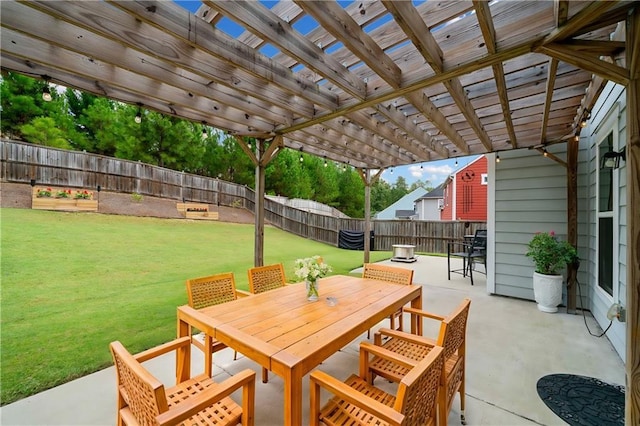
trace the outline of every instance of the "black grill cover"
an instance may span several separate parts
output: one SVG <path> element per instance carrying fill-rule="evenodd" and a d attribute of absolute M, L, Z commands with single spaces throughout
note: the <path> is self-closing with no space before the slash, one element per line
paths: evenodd
<path fill-rule="evenodd" d="M 341 248 L 353 250 L 364 250 L 364 231 L 339 230 L 339 236 L 338 247 Z M 370 250 L 374 250 L 374 232 L 373 229 L 370 233 Z"/>

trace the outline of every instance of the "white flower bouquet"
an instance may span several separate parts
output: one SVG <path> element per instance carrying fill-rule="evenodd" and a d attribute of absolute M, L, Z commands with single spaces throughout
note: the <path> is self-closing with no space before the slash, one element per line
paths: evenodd
<path fill-rule="evenodd" d="M 317 255 L 309 258 L 296 259 L 295 264 L 295 274 L 299 279 L 312 282 L 317 281 L 317 279 L 322 278 L 332 271 L 331 267 L 328 264 L 324 263 L 321 257 Z"/>

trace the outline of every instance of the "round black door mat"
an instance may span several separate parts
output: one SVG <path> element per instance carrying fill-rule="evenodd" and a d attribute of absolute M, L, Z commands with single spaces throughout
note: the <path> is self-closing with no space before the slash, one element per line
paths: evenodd
<path fill-rule="evenodd" d="M 537 383 L 537 392 L 545 404 L 557 415 L 571 426 L 587 426 L 624 425 L 625 409 L 625 390 L 624 386 L 609 384 L 594 378 L 568 374 L 552 374 L 540 378 Z"/>

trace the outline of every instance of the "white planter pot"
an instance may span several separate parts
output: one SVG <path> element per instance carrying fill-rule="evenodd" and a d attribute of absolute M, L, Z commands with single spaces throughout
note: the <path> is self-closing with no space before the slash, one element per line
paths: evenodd
<path fill-rule="evenodd" d="M 557 306 L 562 303 L 562 291 L 563 275 L 546 275 L 534 272 L 533 277 L 533 283 L 535 299 L 539 310 L 543 312 L 552 313 L 558 312 Z"/>

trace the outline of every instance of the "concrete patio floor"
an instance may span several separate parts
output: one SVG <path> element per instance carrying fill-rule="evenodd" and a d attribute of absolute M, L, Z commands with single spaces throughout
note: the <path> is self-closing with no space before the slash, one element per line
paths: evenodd
<path fill-rule="evenodd" d="M 467 335 L 466 419 L 468 425 L 561 425 L 565 423 L 548 408 L 537 395 L 536 386 L 538 379 L 548 374 L 567 373 L 595 377 L 603 381 L 623 385 L 625 378 L 624 365 L 606 337 L 598 338 L 589 335 L 581 315 L 568 315 L 562 308 L 558 314 L 548 314 L 538 311 L 534 302 L 487 295 L 484 275 L 476 274 L 475 286 L 471 286 L 469 279 L 456 275 L 447 281 L 446 258 L 419 256 L 416 263 L 386 263 L 415 270 L 414 282 L 423 286 L 423 305 L 426 310 L 445 315 L 467 297 L 472 300 Z M 106 369 L 0 408 L 0 424 L 5 425 L 110 425 L 115 423 L 116 391 L 114 367 Z M 256 425 L 282 425 L 282 381 L 276 374 L 270 374 L 269 383 L 263 384 L 260 379 L 260 366 L 239 354 L 238 360 L 233 361 L 233 350 L 225 349 L 214 356 L 214 372 L 216 381 L 220 381 L 246 368 L 256 371 Z M 317 367 L 342 380 L 358 370 L 358 343 L 366 338 L 366 333 Z M 173 354 L 146 363 L 150 371 L 167 385 L 173 385 L 175 364 Z M 203 371 L 202 353 L 194 347 L 192 351 L 192 372 Z M 455 400 L 448 420 L 450 425 L 460 425 L 459 403 Z M 304 377 L 303 424 L 308 422 L 308 378 Z M 588 312 L 586 320 L 592 331 L 602 332 Z M 437 324 L 426 324 L 426 335 L 437 336 Z M 379 378 L 375 385 L 393 389 L 390 384 Z M 388 320 L 378 326 L 388 326 Z"/>

